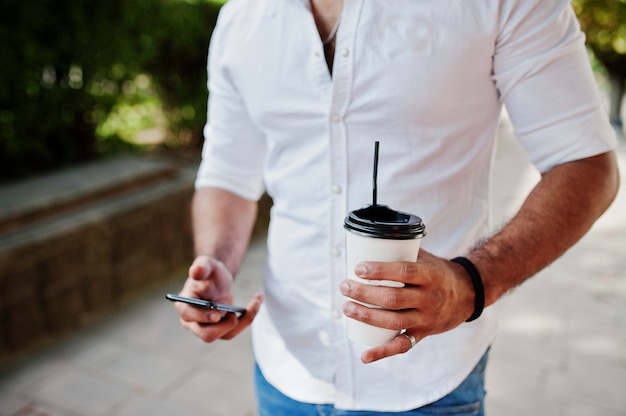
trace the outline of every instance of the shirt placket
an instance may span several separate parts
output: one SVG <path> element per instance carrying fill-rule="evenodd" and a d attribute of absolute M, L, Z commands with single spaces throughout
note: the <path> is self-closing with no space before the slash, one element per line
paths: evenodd
<path fill-rule="evenodd" d="M 362 0 L 345 0 L 341 24 L 336 42 L 336 47 L 333 65 L 332 86 L 328 117 L 329 146 L 331 178 L 329 227 L 332 282 L 331 316 L 333 320 L 332 331 L 333 364 L 335 368 L 335 380 L 337 395 L 337 406 L 348 405 L 354 400 L 350 347 L 346 334 L 346 318 L 341 311 L 345 299 L 338 289 L 340 282 L 346 278 L 345 233 L 342 225 L 347 212 L 348 145 L 347 130 L 347 112 L 351 98 L 354 76 L 354 58 L 356 33 Z"/>

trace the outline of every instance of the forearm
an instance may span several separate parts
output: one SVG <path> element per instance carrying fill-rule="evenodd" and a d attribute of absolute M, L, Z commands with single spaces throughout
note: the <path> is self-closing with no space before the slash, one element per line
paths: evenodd
<path fill-rule="evenodd" d="M 557 166 L 543 175 L 540 181 L 527 198 L 517 215 L 494 236 L 488 239 L 467 256 L 481 273 L 485 287 L 486 306 L 493 304 L 500 297 L 554 261 L 581 238 L 590 228 L 595 221 L 608 207 L 615 197 L 619 184 L 619 178 L 615 156 L 613 152 Z"/>
<path fill-rule="evenodd" d="M 196 190 L 192 204 L 192 212 L 194 239 L 196 255 L 205 255 L 216 258 L 224 263 L 234 276 L 237 272 L 246 252 L 257 213 L 257 203 L 240 197 L 226 190 L 208 187 Z"/>

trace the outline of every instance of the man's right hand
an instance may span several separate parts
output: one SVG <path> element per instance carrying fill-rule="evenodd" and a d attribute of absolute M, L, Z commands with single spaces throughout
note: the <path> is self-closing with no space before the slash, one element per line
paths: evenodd
<path fill-rule="evenodd" d="M 180 316 L 182 326 L 191 331 L 205 342 L 212 342 L 218 339 L 231 339 L 248 327 L 255 318 L 263 299 L 261 294 L 256 294 L 247 305 L 245 314 L 239 318 L 233 313 L 204 309 L 179 302 L 175 304 Z M 179 295 L 187 297 L 203 299 L 225 304 L 232 305 L 233 301 L 232 290 L 233 276 L 224 264 L 219 260 L 206 256 L 198 256 L 189 269 L 189 275 Z"/>

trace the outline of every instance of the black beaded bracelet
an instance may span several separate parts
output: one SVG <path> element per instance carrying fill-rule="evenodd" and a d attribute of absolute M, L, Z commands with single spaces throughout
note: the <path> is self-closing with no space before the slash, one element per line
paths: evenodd
<path fill-rule="evenodd" d="M 480 273 L 472 262 L 468 259 L 464 257 L 458 257 L 451 259 L 451 261 L 460 265 L 466 270 L 470 277 L 475 291 L 475 301 L 474 312 L 466 322 L 470 322 L 475 320 L 481 316 L 485 305 L 485 296 L 484 287 Z"/>

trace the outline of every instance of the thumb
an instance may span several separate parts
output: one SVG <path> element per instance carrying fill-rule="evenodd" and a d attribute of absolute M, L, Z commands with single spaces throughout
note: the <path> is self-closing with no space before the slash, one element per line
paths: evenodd
<path fill-rule="evenodd" d="M 213 270 L 214 266 L 208 256 L 202 256 L 196 257 L 189 269 L 189 275 L 192 279 L 197 280 L 204 280 L 208 278 Z"/>

